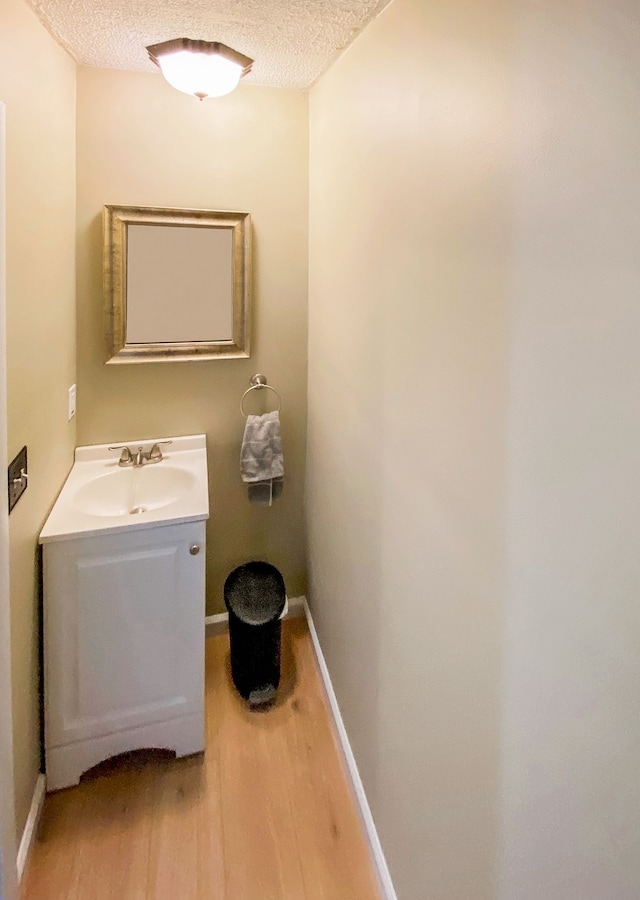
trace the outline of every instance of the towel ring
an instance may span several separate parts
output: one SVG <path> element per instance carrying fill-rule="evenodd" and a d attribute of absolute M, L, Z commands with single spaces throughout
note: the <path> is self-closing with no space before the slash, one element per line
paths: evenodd
<path fill-rule="evenodd" d="M 246 419 L 248 415 L 244 409 L 244 400 L 248 394 L 255 390 L 266 388 L 276 394 L 278 401 L 278 406 L 276 412 L 280 411 L 282 402 L 281 397 L 277 390 L 268 384 L 265 375 L 257 374 L 250 379 L 251 387 L 246 390 L 242 396 L 240 406 L 241 413 Z"/>

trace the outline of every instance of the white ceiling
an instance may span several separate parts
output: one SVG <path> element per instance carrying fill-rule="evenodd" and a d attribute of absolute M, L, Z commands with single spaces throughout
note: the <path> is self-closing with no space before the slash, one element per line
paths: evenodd
<path fill-rule="evenodd" d="M 160 0 L 27 0 L 52 35 L 82 65 L 138 71 L 158 71 L 147 55 L 145 46 L 178 37 L 220 41 L 255 60 L 253 68 L 245 80 L 254 84 L 302 89 L 307 88 L 355 38 L 362 30 L 391 0 Z"/>

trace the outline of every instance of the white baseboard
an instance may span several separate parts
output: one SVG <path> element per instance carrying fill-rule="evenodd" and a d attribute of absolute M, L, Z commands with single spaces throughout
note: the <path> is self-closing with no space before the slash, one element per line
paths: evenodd
<path fill-rule="evenodd" d="M 37 778 L 29 812 L 21 840 L 19 846 L 17 857 L 17 863 L 18 881 L 20 882 L 26 869 L 29 856 L 36 838 L 44 803 L 46 787 L 46 780 L 44 774 L 39 774 Z"/>
<path fill-rule="evenodd" d="M 207 638 L 224 633 L 228 630 L 228 613 L 225 612 L 205 617 L 205 635 Z"/>
<path fill-rule="evenodd" d="M 228 613 L 225 612 L 205 617 L 205 637 L 209 637 L 228 632 Z M 284 618 L 287 619 L 297 617 L 302 617 L 306 615 L 305 610 L 306 599 L 303 595 L 302 597 L 288 598 L 287 602 L 288 606 Z"/>
<path fill-rule="evenodd" d="M 318 636 L 306 598 L 304 598 L 304 609 L 321 676 L 354 792 L 369 844 L 382 894 L 384 900 L 397 900 L 397 897 L 361 779 L 332 684 L 328 668 L 320 645 Z"/>
<path fill-rule="evenodd" d="M 286 619 L 302 617 L 306 617 L 306 610 L 307 602 L 305 596 L 298 596 L 300 597 L 288 598 L 288 610 L 285 617 Z"/>

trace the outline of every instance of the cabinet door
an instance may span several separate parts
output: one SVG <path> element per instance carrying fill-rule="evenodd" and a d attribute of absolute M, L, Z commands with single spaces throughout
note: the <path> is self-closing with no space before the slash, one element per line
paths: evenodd
<path fill-rule="evenodd" d="M 202 711 L 204 700 L 204 580 L 205 548 L 204 523 L 198 522 L 50 543 L 45 546 L 45 681 L 47 743 L 50 747 Z M 189 551 L 195 543 L 200 549 L 196 556 Z"/>

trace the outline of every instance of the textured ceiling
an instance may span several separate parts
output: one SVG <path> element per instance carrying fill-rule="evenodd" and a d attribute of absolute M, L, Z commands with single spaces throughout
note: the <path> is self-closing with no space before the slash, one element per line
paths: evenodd
<path fill-rule="evenodd" d="M 52 35 L 82 65 L 138 71 L 158 71 L 147 57 L 145 46 L 178 37 L 221 41 L 255 60 L 252 72 L 244 80 L 255 84 L 303 89 L 308 87 L 354 39 L 367 23 L 387 5 L 390 0 L 163 0 L 29 0 L 31 6 Z"/>

